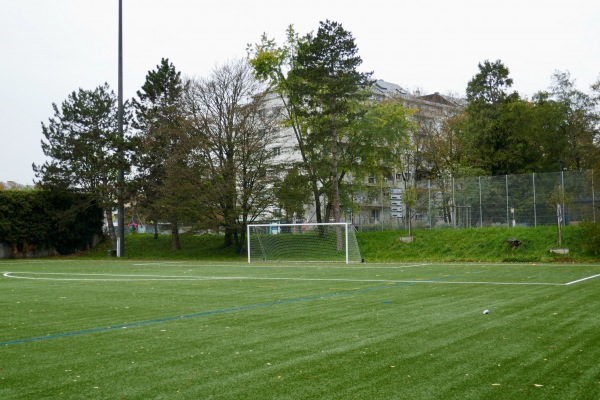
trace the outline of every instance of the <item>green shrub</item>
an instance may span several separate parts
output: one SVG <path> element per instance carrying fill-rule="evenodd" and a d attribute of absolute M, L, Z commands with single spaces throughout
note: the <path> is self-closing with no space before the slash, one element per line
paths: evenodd
<path fill-rule="evenodd" d="M 600 255 L 600 224 L 598 223 L 586 221 L 581 223 L 580 226 L 582 231 L 581 233 L 585 240 L 581 241 L 582 249 L 586 254 L 595 255 Z"/>
<path fill-rule="evenodd" d="M 93 243 L 94 236 L 101 234 L 102 222 L 102 211 L 96 204 L 93 198 L 87 194 L 68 191 L 22 190 L 0 190 L 0 242 L 8 244 L 12 247 L 13 256 L 47 248 L 53 248 L 61 254 L 68 254 L 91 247 Z"/>

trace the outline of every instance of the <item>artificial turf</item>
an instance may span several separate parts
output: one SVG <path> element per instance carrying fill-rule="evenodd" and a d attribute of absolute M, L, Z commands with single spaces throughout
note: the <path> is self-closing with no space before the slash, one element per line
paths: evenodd
<path fill-rule="evenodd" d="M 232 262 L 152 262 L 113 260 L 0 261 L 0 399 L 66 398 L 71 399 L 577 399 L 600 399 L 600 320 L 596 317 L 599 308 L 600 266 L 592 264 L 400 264 L 249 264 Z"/>

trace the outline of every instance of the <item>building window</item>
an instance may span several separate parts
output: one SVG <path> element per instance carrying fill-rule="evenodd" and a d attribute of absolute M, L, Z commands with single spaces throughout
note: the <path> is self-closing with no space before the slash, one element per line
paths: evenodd
<path fill-rule="evenodd" d="M 407 181 L 407 182 L 411 180 L 411 175 L 413 175 L 409 172 L 406 172 L 402 173 L 397 173 L 396 176 L 396 181 Z"/>
<path fill-rule="evenodd" d="M 281 154 L 281 147 L 274 147 L 273 150 L 273 156 L 280 156 Z"/>
<path fill-rule="evenodd" d="M 371 223 L 375 223 L 379 222 L 380 216 L 380 210 L 378 209 L 372 209 L 371 212 Z"/>

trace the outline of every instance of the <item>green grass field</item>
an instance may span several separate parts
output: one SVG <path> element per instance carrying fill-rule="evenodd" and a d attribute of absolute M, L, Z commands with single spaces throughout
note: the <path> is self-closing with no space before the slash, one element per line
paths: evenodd
<path fill-rule="evenodd" d="M 0 398 L 5 399 L 523 399 L 600 399 L 600 265 L 593 264 L 384 263 L 350 264 L 247 264 L 240 262 L 220 262 L 63 259 L 0 261 Z"/>

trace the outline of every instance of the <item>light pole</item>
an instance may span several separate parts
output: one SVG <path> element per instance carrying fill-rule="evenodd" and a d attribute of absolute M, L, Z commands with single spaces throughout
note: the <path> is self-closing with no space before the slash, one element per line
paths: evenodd
<path fill-rule="evenodd" d="M 118 257 L 124 256 L 124 205 L 124 157 L 123 110 L 123 77 L 122 20 L 122 0 L 119 0 L 118 43 L 118 137 L 118 176 L 117 178 L 118 182 L 117 186 L 118 196 L 118 229 L 117 252 Z"/>

